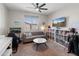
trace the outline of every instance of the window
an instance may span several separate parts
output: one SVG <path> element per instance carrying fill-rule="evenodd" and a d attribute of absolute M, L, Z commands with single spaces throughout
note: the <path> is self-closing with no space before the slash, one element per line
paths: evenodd
<path fill-rule="evenodd" d="M 25 18 L 24 22 L 31 24 L 37 24 L 38 20 L 38 17 L 36 16 L 29 16 L 25 17 Z"/>
<path fill-rule="evenodd" d="M 27 29 L 25 30 L 28 31 L 37 31 L 39 29 L 38 24 L 38 17 L 36 16 L 29 16 L 25 17 L 25 18 L 24 22 Z"/>

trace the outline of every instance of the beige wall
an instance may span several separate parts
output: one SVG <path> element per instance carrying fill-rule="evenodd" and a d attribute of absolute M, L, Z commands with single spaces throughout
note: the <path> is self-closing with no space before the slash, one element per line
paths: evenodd
<path fill-rule="evenodd" d="M 49 16 L 50 20 L 52 18 L 56 18 L 64 16 L 67 18 L 67 27 L 72 27 L 79 28 L 79 4 L 70 4 L 70 5 L 59 10 L 53 13 Z"/>
<path fill-rule="evenodd" d="M 7 34 L 7 25 L 8 27 L 7 20 L 7 10 L 3 4 L 0 4 L 0 34 Z"/>
<path fill-rule="evenodd" d="M 34 14 L 34 13 L 23 12 L 23 11 L 15 11 L 15 10 L 9 10 L 9 13 L 8 14 L 9 17 L 8 18 L 9 18 L 9 29 L 10 27 L 21 27 L 23 29 L 26 27 L 22 26 L 23 24 L 22 22 L 25 19 L 25 15 L 27 18 L 28 16 L 37 16 L 38 17 L 37 22 L 40 27 L 41 25 L 44 21 L 46 24 L 48 21 L 47 21 L 48 19 L 47 16 L 44 16 L 44 15 Z M 17 25 L 12 22 L 16 20 L 20 20 L 21 22 L 19 25 Z M 23 27 L 23 28 L 22 27 Z"/>

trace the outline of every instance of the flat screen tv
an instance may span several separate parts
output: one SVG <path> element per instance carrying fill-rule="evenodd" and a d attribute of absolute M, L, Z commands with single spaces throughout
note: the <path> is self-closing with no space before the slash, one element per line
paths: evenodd
<path fill-rule="evenodd" d="M 55 27 L 65 27 L 66 25 L 66 17 L 59 17 L 61 18 L 56 18 L 52 20 L 52 26 Z"/>

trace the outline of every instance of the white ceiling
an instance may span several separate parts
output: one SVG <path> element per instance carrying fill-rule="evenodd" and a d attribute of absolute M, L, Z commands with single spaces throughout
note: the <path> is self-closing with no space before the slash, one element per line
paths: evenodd
<path fill-rule="evenodd" d="M 64 3 L 46 3 L 46 5 L 44 7 L 49 9 L 41 12 L 41 13 L 35 10 L 33 5 L 31 4 L 33 3 L 5 3 L 5 4 L 8 9 L 15 10 L 19 10 L 29 12 L 41 14 L 47 15 L 51 13 L 52 11 L 52 13 L 55 12 L 55 11 L 60 9 L 66 6 L 68 4 Z M 41 4 L 41 3 L 40 2 L 40 4 Z"/>

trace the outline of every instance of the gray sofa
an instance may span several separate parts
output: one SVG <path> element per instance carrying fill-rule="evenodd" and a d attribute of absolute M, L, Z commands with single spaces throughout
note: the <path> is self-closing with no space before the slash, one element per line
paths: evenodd
<path fill-rule="evenodd" d="M 27 32 L 22 35 L 22 39 L 23 43 L 30 42 L 34 40 L 32 39 L 39 38 L 46 38 L 47 40 L 45 33 L 43 32 Z"/>

